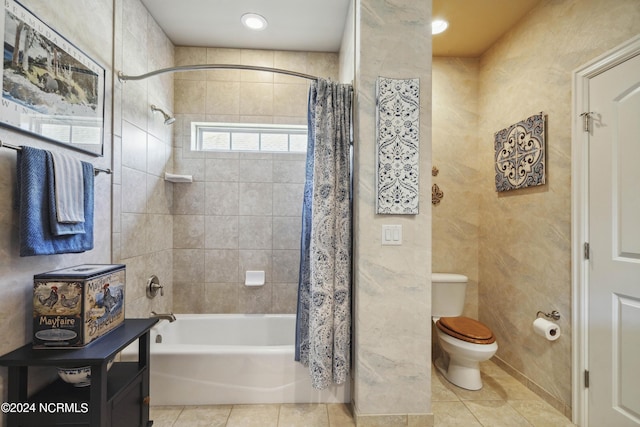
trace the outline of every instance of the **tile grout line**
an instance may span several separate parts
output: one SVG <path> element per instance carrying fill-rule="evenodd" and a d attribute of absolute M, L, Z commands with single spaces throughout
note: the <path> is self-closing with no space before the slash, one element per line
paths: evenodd
<path fill-rule="evenodd" d="M 174 420 L 171 425 L 173 427 L 175 426 L 179 419 L 181 414 L 182 414 L 185 409 L 185 406 L 182 406 L 180 410 L 180 411 L 177 416 Z"/>
<path fill-rule="evenodd" d="M 225 422 L 224 426 L 226 427 L 227 426 L 232 412 L 235 405 L 231 405 L 231 406 L 228 412 Z"/>
<path fill-rule="evenodd" d="M 533 426 L 535 424 L 530 420 L 515 407 L 508 401 L 510 400 L 505 400 L 506 403 L 518 414 L 530 424 Z M 544 402 L 544 401 L 541 397 L 540 400 Z M 549 406 L 552 406 L 546 402 Z"/>
<path fill-rule="evenodd" d="M 277 427 L 280 425 L 280 419 L 281 409 L 283 404 L 279 404 L 278 407 L 277 423 L 276 426 Z"/>
<path fill-rule="evenodd" d="M 485 427 L 491 427 L 489 426 L 485 426 L 481 421 L 466 403 L 464 400 L 460 399 L 461 402 L 464 406 L 478 423 L 480 426 Z"/>
<path fill-rule="evenodd" d="M 331 417 L 330 416 L 329 409 L 329 405 L 326 403 L 324 403 L 325 411 L 327 417 L 327 421 L 328 427 L 332 427 Z"/>

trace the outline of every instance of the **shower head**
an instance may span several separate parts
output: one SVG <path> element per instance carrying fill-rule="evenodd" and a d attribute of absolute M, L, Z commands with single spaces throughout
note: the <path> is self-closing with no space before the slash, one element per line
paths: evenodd
<path fill-rule="evenodd" d="M 152 104 L 150 107 L 152 112 L 160 112 L 163 116 L 165 120 L 164 119 L 164 124 L 166 125 L 170 125 L 174 123 L 176 119 L 175 118 L 170 116 L 165 112 L 161 109 Z"/>

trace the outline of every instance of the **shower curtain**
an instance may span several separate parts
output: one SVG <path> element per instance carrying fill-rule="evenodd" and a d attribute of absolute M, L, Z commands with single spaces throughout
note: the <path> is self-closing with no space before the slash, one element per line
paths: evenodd
<path fill-rule="evenodd" d="M 302 220 L 301 255 L 296 326 L 296 347 L 295 358 L 309 368 L 313 386 L 317 389 L 325 389 L 333 383 L 341 384 L 347 380 L 350 366 L 351 334 L 351 197 L 350 162 L 351 108 L 352 86 L 321 79 L 312 83 L 309 93 L 308 126 L 308 142 Z"/>

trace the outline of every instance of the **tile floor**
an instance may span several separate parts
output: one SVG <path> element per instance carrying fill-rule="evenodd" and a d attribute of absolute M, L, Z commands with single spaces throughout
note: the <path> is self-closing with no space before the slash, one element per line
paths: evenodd
<path fill-rule="evenodd" d="M 493 363 L 489 361 L 482 364 L 483 390 L 472 392 L 453 386 L 434 369 L 432 379 L 432 408 L 435 419 L 434 427 L 517 427 L 522 426 L 567 427 L 574 426 L 567 418 Z M 151 407 L 151 416 L 155 427 L 356 427 L 346 404 L 276 404 L 274 405 L 238 405 Z"/>
<path fill-rule="evenodd" d="M 567 427 L 574 426 L 569 419 L 491 361 L 481 363 L 481 371 L 483 383 L 483 388 L 478 391 L 470 391 L 459 388 L 451 384 L 433 367 L 432 371 L 432 409 L 435 420 L 434 427 L 518 427 L 522 426 L 547 427 Z"/>

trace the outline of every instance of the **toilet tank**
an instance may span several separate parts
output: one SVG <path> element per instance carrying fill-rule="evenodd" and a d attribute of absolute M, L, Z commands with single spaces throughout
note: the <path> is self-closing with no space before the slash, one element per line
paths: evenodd
<path fill-rule="evenodd" d="M 432 273 L 432 317 L 454 317 L 462 315 L 464 307 L 465 297 L 468 277 L 460 274 L 444 273 Z"/>

